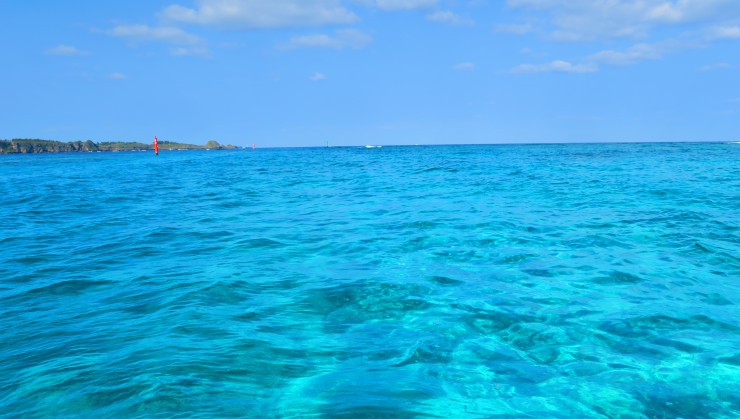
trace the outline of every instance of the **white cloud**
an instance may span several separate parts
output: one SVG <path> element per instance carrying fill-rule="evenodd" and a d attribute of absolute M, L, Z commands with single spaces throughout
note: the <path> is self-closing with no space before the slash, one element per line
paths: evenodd
<path fill-rule="evenodd" d="M 189 34 L 181 29 L 174 27 L 152 27 L 145 25 L 120 25 L 106 32 L 110 35 L 137 42 L 148 41 L 157 41 L 180 45 L 198 45 L 204 43 L 202 39 L 194 35 Z"/>
<path fill-rule="evenodd" d="M 111 73 L 109 76 L 110 79 L 115 80 L 123 80 L 127 79 L 127 76 L 123 74 L 119 73 Z"/>
<path fill-rule="evenodd" d="M 560 60 L 556 60 L 545 64 L 522 64 L 510 70 L 511 73 L 518 74 L 523 74 L 546 73 L 552 72 L 573 73 L 589 73 L 598 71 L 598 66 L 592 63 L 582 64 L 573 64 L 569 62 Z"/>
<path fill-rule="evenodd" d="M 535 29 L 531 23 L 525 23 L 521 24 L 500 24 L 495 27 L 497 32 L 508 33 L 518 35 L 522 35 L 534 32 Z"/>
<path fill-rule="evenodd" d="M 352 29 L 339 30 L 332 36 L 324 34 L 317 34 L 293 37 L 286 48 L 299 48 L 303 47 L 318 48 L 327 48 L 342 49 L 347 48 L 356 49 L 360 49 L 372 42 L 372 37 L 360 31 Z"/>
<path fill-rule="evenodd" d="M 120 25 L 105 33 L 127 40 L 132 43 L 145 42 L 161 42 L 174 45 L 170 50 L 170 54 L 174 56 L 208 56 L 209 52 L 207 48 L 204 40 L 194 35 L 189 34 L 181 29 L 174 27 L 152 27 L 145 25 Z"/>
<path fill-rule="evenodd" d="M 190 47 L 179 47 L 170 49 L 170 54 L 174 56 L 209 56 L 210 54 L 208 49 L 203 47 L 197 46 Z"/>
<path fill-rule="evenodd" d="M 296 26 L 317 26 L 327 24 L 342 24 L 351 23 L 357 20 L 357 16 L 342 6 L 340 0 L 196 0 L 197 7 L 193 9 L 178 5 L 169 6 L 161 14 L 167 19 L 180 22 L 238 28 L 262 28 Z"/>
<path fill-rule="evenodd" d="M 684 17 L 682 11 L 677 8 L 676 5 L 669 3 L 663 3 L 650 10 L 647 15 L 651 19 L 669 21 L 681 21 Z"/>
<path fill-rule="evenodd" d="M 59 45 L 55 47 L 45 51 L 45 54 L 49 55 L 62 56 L 82 56 L 90 54 L 85 51 L 80 50 L 75 47 L 67 45 Z"/>
<path fill-rule="evenodd" d="M 475 69 L 475 64 L 471 62 L 465 62 L 457 64 L 453 68 L 454 70 L 461 71 L 471 71 Z"/>
<path fill-rule="evenodd" d="M 652 20 L 677 23 L 723 19 L 735 12 L 740 10 L 740 4 L 734 0 L 674 0 L 670 1 L 662 0 L 649 1 L 649 9 L 648 18 Z"/>
<path fill-rule="evenodd" d="M 590 40 L 602 38 L 627 37 L 645 37 L 656 27 L 662 25 L 694 23 L 719 23 L 731 17 L 737 17 L 740 12 L 740 2 L 735 0 L 557 0 L 508 0 L 509 7 L 526 9 L 536 13 L 544 13 L 548 18 L 551 36 L 556 39 L 569 41 Z"/>
<path fill-rule="evenodd" d="M 699 71 L 708 72 L 706 71 L 724 70 L 731 69 L 740 68 L 740 66 L 738 66 L 726 63 L 716 63 L 718 64 L 707 65 L 700 68 L 699 67 Z"/>
<path fill-rule="evenodd" d="M 598 71 L 600 64 L 616 66 L 632 65 L 645 60 L 657 60 L 668 54 L 689 48 L 697 48 L 703 45 L 692 42 L 680 42 L 671 40 L 655 43 L 640 43 L 623 50 L 605 50 L 591 55 L 582 60 L 583 64 L 572 64 L 566 61 L 558 60 L 543 64 L 524 64 L 513 68 L 510 72 L 519 74 L 528 73 L 562 72 L 575 73 L 586 73 Z M 700 70 L 705 71 L 717 68 L 717 66 L 707 66 Z M 725 63 L 718 66 L 726 66 Z"/>
<path fill-rule="evenodd" d="M 474 21 L 470 19 L 463 18 L 450 11 L 438 11 L 427 15 L 427 19 L 434 22 L 450 24 L 455 25 L 474 25 Z"/>
<path fill-rule="evenodd" d="M 316 71 L 309 79 L 312 81 L 322 81 L 326 79 L 326 77 L 324 74 L 317 72 Z"/>
<path fill-rule="evenodd" d="M 435 6 L 438 2 L 438 0 L 352 0 L 356 3 L 358 3 L 388 11 L 395 10 L 408 10 Z"/>
<path fill-rule="evenodd" d="M 589 57 L 590 60 L 611 65 L 628 65 L 647 60 L 654 60 L 662 58 L 664 55 L 678 50 L 696 46 L 696 44 L 685 43 L 681 43 L 673 41 L 666 41 L 664 42 L 650 44 L 646 43 L 637 44 L 625 50 L 620 51 L 614 50 L 607 50 L 599 52 Z"/>
<path fill-rule="evenodd" d="M 720 27 L 711 28 L 709 37 L 715 39 L 733 39 L 740 38 L 740 26 L 720 26 Z"/>

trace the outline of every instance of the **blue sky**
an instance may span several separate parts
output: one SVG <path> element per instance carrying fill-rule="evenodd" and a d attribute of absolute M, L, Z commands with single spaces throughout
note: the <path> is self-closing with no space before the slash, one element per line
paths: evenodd
<path fill-rule="evenodd" d="M 738 141 L 740 113 L 740 0 L 262 0 L 32 1 L 0 0 L 1 57 L 0 138 L 33 138 L 106 141 L 151 141 L 151 137 L 200 144 L 212 139 L 241 146 L 256 143 L 259 147 L 332 145 L 643 141 Z"/>

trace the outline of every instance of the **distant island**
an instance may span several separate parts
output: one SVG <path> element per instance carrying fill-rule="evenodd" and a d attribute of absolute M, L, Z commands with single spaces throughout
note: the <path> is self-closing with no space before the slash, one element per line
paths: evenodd
<path fill-rule="evenodd" d="M 149 144 L 137 142 L 101 142 L 97 143 L 89 140 L 83 141 L 64 142 L 35 139 L 14 139 L 12 140 L 0 140 L 0 154 L 21 154 L 44 153 L 81 152 L 108 152 L 131 151 L 142 151 L 153 150 L 153 144 Z M 235 149 L 239 147 L 231 145 L 222 145 L 212 139 L 203 146 L 166 141 L 159 141 L 159 146 L 160 150 L 189 150 L 212 149 Z"/>

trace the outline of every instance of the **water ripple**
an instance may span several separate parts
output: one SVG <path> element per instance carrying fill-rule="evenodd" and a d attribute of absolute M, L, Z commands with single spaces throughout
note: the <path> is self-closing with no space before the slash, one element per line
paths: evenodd
<path fill-rule="evenodd" d="M 740 416 L 740 329 L 738 305 L 740 269 L 740 195 L 738 147 L 725 144 L 586 144 L 569 145 L 346 148 L 164 153 L 158 157 L 143 153 L 30 155 L 0 157 L 0 219 L 0 342 L 0 415 L 11 417 L 698 417 Z"/>

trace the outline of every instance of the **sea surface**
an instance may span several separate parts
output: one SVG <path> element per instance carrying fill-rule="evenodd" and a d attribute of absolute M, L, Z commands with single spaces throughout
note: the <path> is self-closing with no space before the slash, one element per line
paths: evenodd
<path fill-rule="evenodd" d="M 740 144 L 624 144 L 365 147 L 207 151 L 52 154 L 0 156 L 0 418 L 107 417 L 452 418 L 732 418 L 740 415 Z"/>

